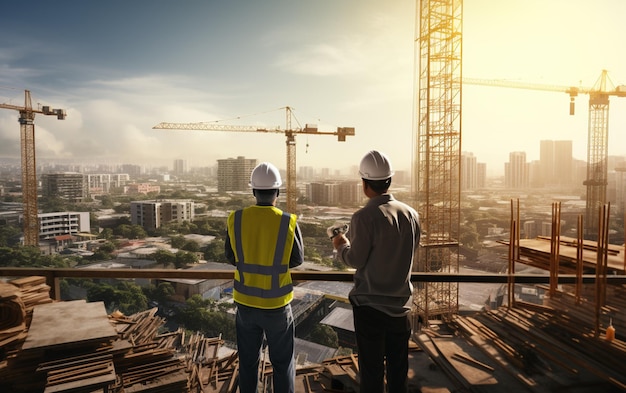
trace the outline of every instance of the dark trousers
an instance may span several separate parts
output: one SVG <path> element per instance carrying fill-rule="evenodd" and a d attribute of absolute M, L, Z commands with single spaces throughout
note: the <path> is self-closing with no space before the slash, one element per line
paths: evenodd
<path fill-rule="evenodd" d="M 393 393 L 408 393 L 408 383 L 407 379 L 408 367 L 408 341 L 410 337 L 410 324 L 407 316 L 401 317 L 392 317 L 371 307 L 363 306 L 353 306 L 354 323 L 357 343 L 361 393 L 381 393 L 385 392 L 384 386 L 385 370 L 386 372 L 388 392 Z"/>

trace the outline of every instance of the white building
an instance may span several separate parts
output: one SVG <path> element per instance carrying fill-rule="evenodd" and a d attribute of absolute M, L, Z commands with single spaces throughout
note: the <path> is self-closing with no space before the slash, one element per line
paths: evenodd
<path fill-rule="evenodd" d="M 130 203 L 131 224 L 136 225 L 141 225 L 145 230 L 155 229 L 166 223 L 173 222 L 181 223 L 185 221 L 192 221 L 194 218 L 194 202 L 190 200 L 159 200 L 151 201 L 148 200 L 144 201 L 134 201 Z"/>
<path fill-rule="evenodd" d="M 89 212 L 54 212 L 52 213 L 44 213 L 38 214 L 39 224 L 40 225 L 39 236 L 40 240 L 44 240 L 53 239 L 57 236 L 70 235 L 75 235 L 79 233 L 90 233 L 90 221 Z"/>
<path fill-rule="evenodd" d="M 117 173 L 115 174 L 88 174 L 84 175 L 85 182 L 88 188 L 89 195 L 93 196 L 97 195 L 108 194 L 111 192 L 111 188 L 120 188 L 130 181 L 130 175 L 126 173 Z"/>

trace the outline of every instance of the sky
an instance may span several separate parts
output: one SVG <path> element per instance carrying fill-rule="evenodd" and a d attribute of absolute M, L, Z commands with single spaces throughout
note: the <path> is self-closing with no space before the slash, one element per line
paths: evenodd
<path fill-rule="evenodd" d="M 243 156 L 285 167 L 285 135 L 275 134 L 210 131 L 153 130 L 159 122 L 212 122 L 216 124 L 283 128 L 287 126 L 285 106 L 293 108 L 292 129 L 316 123 L 321 131 L 332 132 L 338 127 L 355 127 L 355 136 L 342 143 L 331 135 L 297 135 L 297 165 L 343 169 L 356 165 L 367 151 L 376 148 L 388 154 L 397 170 L 410 170 L 413 155 L 416 0 L 318 0 L 314 1 L 260 0 L 203 1 L 113 0 L 102 2 L 67 0 L 60 2 L 35 0 L 4 2 L 0 16 L 0 103 L 24 105 L 24 90 L 30 89 L 33 103 L 67 110 L 66 120 L 38 114 L 35 119 L 37 161 L 161 165 L 172 166 L 174 159 L 186 159 L 189 166 L 213 166 L 220 159 Z M 593 86 L 605 68 L 615 86 L 626 83 L 626 55 L 622 41 L 626 34 L 626 0 L 465 0 L 463 7 L 463 77 L 568 86 L 573 85 Z M 462 150 L 473 153 L 479 162 L 486 162 L 489 175 L 501 175 L 510 152 L 526 151 L 528 161 L 539 159 L 539 140 L 573 140 L 574 157 L 586 161 L 588 96 L 577 97 L 575 116 L 569 116 L 569 97 L 564 93 L 507 88 L 463 85 Z M 612 96 L 609 120 L 609 155 L 626 155 L 626 101 Z M 19 125 L 16 110 L 0 109 L 0 158 L 19 158 Z"/>

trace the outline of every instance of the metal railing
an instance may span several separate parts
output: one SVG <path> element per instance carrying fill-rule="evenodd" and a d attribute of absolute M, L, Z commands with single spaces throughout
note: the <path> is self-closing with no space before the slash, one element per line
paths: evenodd
<path fill-rule="evenodd" d="M 165 279 L 179 278 L 190 279 L 233 279 L 234 270 L 182 270 L 160 269 L 86 269 L 64 268 L 30 268 L 0 267 L 0 277 L 13 277 L 42 276 L 46 277 L 46 282 L 50 287 L 50 297 L 60 301 L 60 280 L 64 278 L 132 278 Z M 461 274 L 413 272 L 410 277 L 412 282 L 496 283 L 507 284 L 549 284 L 552 277 L 548 274 L 491 274 L 487 273 L 475 274 Z M 330 272 L 308 271 L 293 269 L 291 273 L 293 281 L 342 281 L 349 282 L 353 280 L 353 271 L 336 271 Z M 562 274 L 555 278 L 559 284 L 574 284 L 578 283 L 589 284 L 595 283 L 597 279 L 595 274 L 578 276 L 574 274 Z M 626 284 L 626 275 L 610 275 L 600 279 L 610 284 L 621 285 Z"/>

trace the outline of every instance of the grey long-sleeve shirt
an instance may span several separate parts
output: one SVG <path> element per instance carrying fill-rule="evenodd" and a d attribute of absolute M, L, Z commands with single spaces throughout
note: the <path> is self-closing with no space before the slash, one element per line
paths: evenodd
<path fill-rule="evenodd" d="M 356 268 L 354 279 L 354 286 L 350 293 L 350 301 L 357 306 L 369 306 L 392 316 L 406 315 L 410 310 L 412 287 L 410 280 L 414 255 L 420 240 L 419 214 L 411 207 L 395 199 L 392 194 L 387 193 L 371 198 L 365 206 L 353 214 L 347 236 L 350 242 L 342 245 L 337 251 L 338 258 L 349 266 Z"/>

